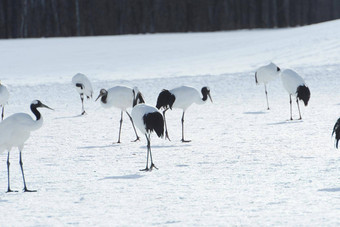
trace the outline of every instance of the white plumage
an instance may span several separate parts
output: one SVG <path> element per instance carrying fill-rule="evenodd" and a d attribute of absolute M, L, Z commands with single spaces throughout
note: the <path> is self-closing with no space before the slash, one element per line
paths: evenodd
<path fill-rule="evenodd" d="M 292 115 L 292 101 L 291 96 L 292 96 L 296 97 L 296 101 L 299 112 L 299 119 L 302 119 L 299 104 L 299 100 L 302 100 L 304 103 L 306 107 L 310 98 L 310 91 L 308 87 L 307 87 L 303 78 L 294 71 L 290 69 L 284 69 L 281 74 L 281 78 L 283 86 L 288 93 L 290 98 L 290 120 L 293 120 Z"/>
<path fill-rule="evenodd" d="M 106 91 L 105 89 L 101 89 L 100 93 L 96 100 L 100 97 L 102 97 L 101 102 L 101 106 L 105 108 L 108 108 L 115 107 L 124 111 L 128 108 L 132 108 L 133 103 L 134 99 L 134 91 L 132 88 L 125 86 L 116 86 L 111 88 Z"/>
<path fill-rule="evenodd" d="M 128 108 L 132 108 L 134 106 L 134 102 L 136 102 L 136 104 L 140 103 L 144 103 L 144 100 L 141 93 L 139 91 L 137 87 L 132 88 L 125 86 L 116 86 L 107 90 L 103 89 L 100 90 L 100 93 L 96 100 L 96 101 L 100 98 L 100 102 L 102 106 L 102 107 L 107 108 L 115 107 L 121 110 L 121 118 L 120 122 L 119 135 L 117 143 L 120 143 L 121 130 L 123 119 L 123 112 L 125 112 L 128 116 L 129 117 L 133 127 L 136 136 L 136 140 L 135 141 L 139 140 L 138 134 L 137 133 L 132 119 L 130 115 L 127 111 Z"/>
<path fill-rule="evenodd" d="M 170 90 L 164 90 L 160 93 L 158 97 L 156 106 L 158 109 L 162 108 L 164 109 L 163 113 L 165 125 L 165 132 L 166 136 L 170 141 L 168 134 L 165 117 L 165 112 L 169 109 L 178 108 L 183 110 L 182 118 L 181 123 L 182 121 L 182 142 L 191 142 L 184 139 L 184 114 L 188 107 L 195 103 L 200 105 L 206 103 L 208 97 L 212 101 L 210 94 L 210 89 L 207 87 L 203 87 L 201 90 L 202 98 L 200 94 L 195 88 L 187 86 L 181 86 Z"/>
<path fill-rule="evenodd" d="M 1 83 L 0 81 L 0 106 L 2 109 L 1 119 L 3 120 L 4 116 L 4 107 L 7 103 L 9 98 L 9 93 L 7 87 L 2 84 Z"/>
<path fill-rule="evenodd" d="M 184 110 L 184 111 L 194 103 L 199 104 L 199 105 L 204 104 L 207 99 L 203 100 L 200 94 L 195 88 L 187 86 L 182 86 L 170 90 L 170 94 L 171 92 L 175 97 L 175 102 L 174 102 L 172 107 L 174 108 L 178 108 Z M 210 91 L 209 88 L 208 91 Z M 207 95 L 209 94 L 208 92 Z"/>
<path fill-rule="evenodd" d="M 263 83 L 265 88 L 265 92 L 267 104 L 267 108 L 268 110 L 270 109 L 269 106 L 267 90 L 267 84 L 272 81 L 279 77 L 280 72 L 280 68 L 275 65 L 274 63 L 270 63 L 270 64 L 263 66 L 258 69 L 255 74 L 255 80 L 256 84 Z"/>
<path fill-rule="evenodd" d="M 163 137 L 164 133 L 164 123 L 162 114 L 154 107 L 150 105 L 144 104 L 139 104 L 133 107 L 131 114 L 132 118 L 135 123 L 136 127 L 146 136 L 147 142 L 147 157 L 146 168 L 141 170 L 142 171 L 150 171 L 154 168 L 158 169 L 157 168 L 154 164 L 152 158 L 151 148 L 150 141 L 150 136 L 153 131 L 157 134 L 158 137 Z M 148 165 L 149 155 L 151 161 L 150 168 Z"/>
<path fill-rule="evenodd" d="M 82 105 L 82 111 L 81 115 L 83 115 L 86 113 L 84 109 L 84 105 L 83 101 L 85 96 L 87 99 L 92 98 L 93 93 L 93 89 L 91 83 L 87 77 L 83 74 L 79 73 L 72 77 L 72 82 L 74 85 L 78 93 L 79 93 Z"/>
<path fill-rule="evenodd" d="M 295 96 L 297 95 L 296 93 L 297 87 L 301 85 L 305 85 L 305 80 L 294 71 L 290 69 L 286 69 L 282 71 L 281 78 L 283 86 L 287 92 L 291 95 Z"/>
<path fill-rule="evenodd" d="M 0 154 L 5 150 L 9 151 L 8 152 L 7 162 L 8 178 L 8 192 L 11 192 L 10 186 L 9 167 L 10 163 L 9 162 L 9 158 L 12 147 L 18 147 L 20 154 L 20 164 L 23 178 L 24 186 L 24 191 L 29 191 L 26 186 L 22 164 L 22 157 L 21 153 L 23 149 L 25 141 L 30 137 L 30 132 L 38 129 L 42 126 L 43 122 L 43 118 L 42 118 L 40 113 L 36 108 L 43 107 L 51 109 L 47 106 L 43 104 L 38 100 L 36 100 L 31 103 L 30 107 L 36 118 L 35 120 L 29 115 L 25 113 L 17 113 L 12 115 L 8 117 L 0 123 Z"/>
<path fill-rule="evenodd" d="M 159 112 L 156 108 L 150 105 L 144 104 L 139 104 L 134 107 L 131 112 L 132 119 L 136 119 L 134 121 L 136 126 L 140 131 L 143 134 L 147 133 L 147 132 L 144 121 L 142 120 L 144 116 L 145 115 L 149 113 L 158 112 Z"/>

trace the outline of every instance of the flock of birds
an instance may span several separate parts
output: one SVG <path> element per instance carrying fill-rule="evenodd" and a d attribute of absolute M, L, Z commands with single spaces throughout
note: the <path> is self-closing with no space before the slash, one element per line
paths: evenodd
<path fill-rule="evenodd" d="M 268 94 L 267 89 L 267 84 L 275 79 L 280 76 L 283 86 L 289 95 L 290 105 L 290 120 L 293 120 L 292 115 L 292 96 L 296 97 L 296 101 L 299 113 L 299 120 L 302 119 L 300 110 L 299 101 L 300 99 L 307 106 L 311 95 L 310 91 L 303 78 L 294 71 L 290 69 L 281 70 L 280 68 L 273 63 L 260 67 L 255 73 L 255 80 L 256 84 L 263 83 L 264 85 L 267 104 L 267 109 L 269 110 Z M 335 147 L 338 148 L 338 144 L 340 139 L 340 117 L 336 122 L 333 128 L 332 135 L 335 135 Z"/>
<path fill-rule="evenodd" d="M 95 101 L 100 100 L 101 105 L 105 108 L 115 107 L 121 110 L 121 115 L 119 131 L 119 135 L 117 143 L 120 143 L 121 131 L 124 111 L 127 114 L 132 124 L 136 137 L 135 141 L 140 139 L 137 133 L 135 126 L 145 135 L 147 142 L 147 154 L 146 167 L 140 171 L 150 171 L 154 168 L 158 169 L 153 162 L 152 158 L 150 138 L 152 132 L 156 133 L 158 137 L 164 137 L 164 128 L 165 130 L 166 138 L 170 140 L 166 127 L 165 118 L 165 112 L 169 109 L 178 108 L 183 110 L 182 121 L 182 142 L 191 142 L 184 139 L 184 116 L 186 109 L 194 103 L 201 104 L 207 103 L 208 96 L 212 102 L 209 88 L 204 86 L 201 90 L 202 98 L 199 92 L 195 88 L 187 86 L 183 86 L 170 90 L 163 90 L 158 97 L 156 107 L 146 104 L 142 94 L 137 87 L 132 88 L 125 86 L 116 86 L 107 90 L 102 88 L 99 94 Z M 43 123 L 43 119 L 37 108 L 43 107 L 54 110 L 38 100 L 34 100 L 30 106 L 32 112 L 36 118 L 35 120 L 29 115 L 25 113 L 16 113 L 2 120 L 0 124 L 0 154 L 5 150 L 8 152 L 7 159 L 8 187 L 7 192 L 13 192 L 10 187 L 10 152 L 13 147 L 18 147 L 19 151 L 19 162 L 22 174 L 25 192 L 33 192 L 36 190 L 28 190 L 26 184 L 24 174 L 22 158 L 22 151 L 25 143 L 30 136 L 30 132 L 39 129 Z M 93 89 L 90 81 L 84 74 L 78 73 L 72 78 L 72 82 L 80 96 L 81 104 L 81 115 L 85 115 L 84 100 L 85 98 L 89 99 L 93 97 Z M 2 117 L 4 112 L 4 106 L 8 103 L 9 93 L 6 87 L 0 83 L 0 105 L 2 108 Z M 132 108 L 131 115 L 126 109 Z M 159 112 L 163 109 L 163 113 Z"/>
<path fill-rule="evenodd" d="M 299 104 L 299 100 L 302 100 L 307 107 L 311 95 L 310 91 L 305 82 L 303 78 L 294 71 L 290 69 L 286 69 L 282 71 L 280 68 L 273 63 L 269 64 L 261 67 L 256 71 L 255 76 L 255 81 L 257 84 L 262 83 L 264 84 L 267 104 L 267 109 L 269 110 L 268 94 L 267 89 L 267 84 L 272 81 L 276 79 L 277 77 L 281 75 L 281 79 L 284 89 L 289 93 L 290 105 L 290 120 L 293 120 L 292 115 L 292 96 L 295 96 L 299 112 L 299 120 L 302 120 Z"/>
<path fill-rule="evenodd" d="M 146 104 L 142 94 L 137 87 L 117 86 L 107 89 L 101 89 L 99 94 L 95 101 L 100 100 L 102 107 L 107 108 L 115 107 L 121 110 L 121 114 L 118 139 L 117 143 L 120 143 L 122 125 L 124 112 L 126 113 L 130 120 L 136 136 L 135 142 L 140 139 L 136 130 L 136 126 L 141 133 L 145 135 L 147 142 L 147 154 L 146 167 L 140 171 L 150 171 L 156 167 L 153 162 L 152 157 L 150 137 L 152 132 L 156 133 L 158 137 L 163 138 L 165 133 L 165 138 L 170 141 L 169 134 L 167 128 L 165 115 L 168 110 L 174 108 L 178 108 L 183 110 L 181 122 L 182 130 L 182 142 L 191 142 L 184 139 L 184 120 L 185 112 L 193 103 L 200 104 L 207 103 L 208 97 L 212 103 L 209 87 L 203 87 L 200 92 L 192 87 L 186 86 L 182 86 L 169 90 L 163 89 L 158 96 L 156 106 Z M 13 192 L 10 187 L 10 152 L 13 147 L 18 147 L 19 151 L 19 162 L 22 174 L 24 187 L 24 192 L 33 192 L 36 190 L 28 190 L 26 186 L 23 167 L 22 156 L 22 151 L 25 143 L 30 136 L 30 132 L 39 129 L 43 123 L 43 119 L 38 109 L 42 107 L 52 109 L 38 100 L 34 100 L 30 106 L 32 112 L 36 118 L 35 120 L 29 115 L 25 113 L 16 113 L 4 119 L 4 107 L 7 103 L 9 98 L 9 93 L 6 87 L 0 83 L 0 106 L 2 109 L 0 128 L 0 153 L 7 149 L 8 153 L 7 158 L 8 187 L 7 192 Z M 280 76 L 284 87 L 289 94 L 290 106 L 290 120 L 293 120 L 292 115 L 292 96 L 295 97 L 299 112 L 299 119 L 302 119 L 299 104 L 301 99 L 307 107 L 310 97 L 310 91 L 303 78 L 294 71 L 290 69 L 282 70 L 273 63 L 260 67 L 255 74 L 255 80 L 257 84 L 262 83 L 264 84 L 267 105 L 267 109 L 270 110 L 268 99 L 267 84 Z M 80 96 L 81 104 L 81 116 L 86 113 L 84 106 L 84 98 L 88 99 L 93 98 L 93 89 L 90 81 L 84 74 L 78 73 L 72 78 L 72 82 Z M 335 134 L 336 144 L 337 149 L 340 138 L 340 117 L 334 126 L 332 135 Z M 131 115 L 126 109 L 132 108 Z"/>

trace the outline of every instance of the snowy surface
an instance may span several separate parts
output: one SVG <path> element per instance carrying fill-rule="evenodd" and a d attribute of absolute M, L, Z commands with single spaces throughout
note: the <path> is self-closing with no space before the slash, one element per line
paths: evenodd
<path fill-rule="evenodd" d="M 56 110 L 41 109 L 45 124 L 40 130 L 33 132 L 24 149 L 23 160 L 28 188 L 39 190 L 35 193 L 24 193 L 16 148 L 11 151 L 11 186 L 20 192 L 6 194 L 7 185 L 6 152 L 0 155 L 0 226 L 208 226 L 340 226 L 340 151 L 336 150 L 331 135 L 332 128 L 340 113 L 340 40 L 340 20 L 304 27 L 285 29 L 177 34 L 111 36 L 103 37 L 0 40 L 0 79 L 9 89 L 11 96 L 5 111 L 6 115 L 18 112 L 29 112 L 29 104 L 36 98 Z M 153 135 L 151 140 L 154 162 L 159 169 L 151 172 L 140 172 L 146 161 L 146 142 L 143 135 L 141 141 L 133 143 L 134 133 L 127 116 L 124 116 L 121 144 L 112 144 L 118 137 L 120 111 L 116 109 L 103 109 L 98 102 L 85 101 L 86 116 L 80 116 L 81 106 L 79 95 L 71 84 L 71 77 L 78 72 L 86 74 L 93 83 L 95 98 L 101 88 L 109 88 L 116 85 L 138 86 L 148 103 L 155 105 L 158 93 L 164 88 L 170 89 L 184 84 L 199 88 L 208 84 L 214 102 L 190 107 L 186 113 L 185 130 L 186 139 L 191 139 L 192 143 L 181 143 L 181 110 L 167 111 L 167 120 L 171 142 Z M 271 61 L 275 62 L 280 68 L 292 68 L 304 78 L 311 91 L 311 100 L 307 107 L 301 106 L 303 120 L 289 121 L 289 98 L 279 79 L 267 85 L 271 110 L 267 111 L 263 86 L 256 86 L 254 76 L 255 69 Z M 293 117 L 298 118 L 297 107 L 293 105 Z"/>

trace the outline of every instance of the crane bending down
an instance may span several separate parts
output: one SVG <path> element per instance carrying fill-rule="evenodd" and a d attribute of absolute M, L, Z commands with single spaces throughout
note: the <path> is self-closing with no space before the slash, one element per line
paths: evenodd
<path fill-rule="evenodd" d="M 9 98 L 9 93 L 6 87 L 2 83 L 1 85 L 1 80 L 0 83 L 0 107 L 2 107 L 2 112 L 1 117 L 2 121 L 4 117 L 4 107 L 7 103 Z"/>
<path fill-rule="evenodd" d="M 181 142 L 190 142 L 190 140 L 184 140 L 184 118 L 185 112 L 193 103 L 200 104 L 205 104 L 208 98 L 208 96 L 212 103 L 212 100 L 210 95 L 210 91 L 209 87 L 204 87 L 201 89 L 202 99 L 199 93 L 195 88 L 187 86 L 183 86 L 168 90 L 164 90 L 159 94 L 156 105 L 157 109 L 163 109 L 163 113 L 165 126 L 165 134 L 166 138 L 170 140 L 168 133 L 165 116 L 165 114 L 168 109 L 177 108 L 182 109 L 183 111 L 181 122 L 182 124 L 182 137 Z"/>
<path fill-rule="evenodd" d="M 301 120 L 302 119 L 299 105 L 299 100 L 301 100 L 304 102 L 305 106 L 307 106 L 311 95 L 309 88 L 307 87 L 303 78 L 294 71 L 290 69 L 286 69 L 282 71 L 281 75 L 281 79 L 284 87 L 289 94 L 290 102 L 290 120 L 293 120 L 292 115 L 292 96 L 296 96 L 296 101 L 299 113 L 299 120 Z"/>
<path fill-rule="evenodd" d="M 132 88 L 125 86 L 116 86 L 107 90 L 103 89 L 100 90 L 100 93 L 97 98 L 96 101 L 100 98 L 100 102 L 102 106 L 102 107 L 107 108 L 115 107 L 121 110 L 121 117 L 120 121 L 119 134 L 117 143 L 120 143 L 121 131 L 123 119 L 123 112 L 125 112 L 128 116 L 129 117 L 133 127 L 136 137 L 137 138 L 133 141 L 138 141 L 139 137 L 136 131 L 133 120 L 129 113 L 127 112 L 127 108 L 131 108 L 135 105 L 139 103 L 143 103 L 145 102 L 143 97 L 141 93 L 138 89 L 137 87 Z"/>
<path fill-rule="evenodd" d="M 141 133 L 145 135 L 147 142 L 147 158 L 146 167 L 145 169 L 141 169 L 141 171 L 150 171 L 154 168 L 158 169 L 157 168 L 154 164 L 153 162 L 151 150 L 150 139 L 151 134 L 154 130 L 158 137 L 163 137 L 164 133 L 164 123 L 162 114 L 154 107 L 150 105 L 144 104 L 139 104 L 134 106 L 131 113 L 133 121 L 135 122 L 136 126 L 141 132 Z M 149 161 L 149 155 L 150 157 L 150 168 L 148 165 Z"/>
<path fill-rule="evenodd" d="M 87 77 L 83 74 L 79 73 L 72 77 L 72 82 L 74 85 L 78 93 L 79 93 L 82 105 L 82 111 L 81 115 L 83 115 L 86 113 L 84 107 L 84 97 L 88 97 L 86 98 L 88 99 L 92 98 L 93 93 L 93 89 L 91 83 Z"/>
<path fill-rule="evenodd" d="M 338 148 L 338 143 L 340 139 L 340 117 L 335 124 L 333 128 L 332 137 L 335 133 L 335 147 Z"/>
<path fill-rule="evenodd" d="M 277 67 L 274 63 L 270 63 L 270 64 L 260 67 L 255 73 L 255 80 L 256 84 L 263 83 L 264 85 L 266 98 L 267 104 L 267 110 L 271 109 L 269 107 L 269 106 L 267 90 L 267 84 L 271 81 L 275 80 L 278 76 L 279 78 L 280 71 L 281 71 L 279 67 Z"/>
<path fill-rule="evenodd" d="M 30 137 L 30 132 L 39 129 L 43 123 L 43 119 L 40 113 L 36 108 L 43 107 L 50 109 L 52 109 L 45 105 L 38 100 L 34 100 L 30 106 L 31 110 L 35 116 L 37 120 L 33 120 L 31 116 L 25 113 L 17 113 L 12 115 L 8 117 L 0 123 L 0 152 L 1 154 L 4 150 L 8 150 L 7 160 L 8 184 L 8 188 L 7 192 L 13 192 L 10 187 L 10 164 L 9 160 L 12 147 L 18 147 L 19 151 L 19 162 L 21 169 L 23 179 L 24 189 L 25 192 L 34 192 L 35 190 L 27 190 L 24 174 L 22 158 L 22 149 L 23 151 L 25 141 Z"/>

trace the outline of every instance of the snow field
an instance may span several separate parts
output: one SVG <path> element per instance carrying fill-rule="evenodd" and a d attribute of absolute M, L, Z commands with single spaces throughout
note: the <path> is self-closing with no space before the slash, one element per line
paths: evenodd
<path fill-rule="evenodd" d="M 54 39 L 12 40 L 0 42 L 6 51 L 7 58 L 1 56 L 2 64 L 13 67 L 1 67 L 2 82 L 7 85 L 11 95 L 5 116 L 17 112 L 29 112 L 29 103 L 34 99 L 39 99 L 56 111 L 41 109 L 45 125 L 39 130 L 32 133 L 23 151 L 23 160 L 28 189 L 38 189 L 37 193 L 21 193 L 22 181 L 16 148 L 11 151 L 11 186 L 19 193 L 5 193 L 7 185 L 6 153 L 0 155 L 0 226 L 169 226 L 321 226 L 339 226 L 339 152 L 334 147 L 334 141 L 331 137 L 332 128 L 339 115 L 339 45 L 337 41 L 338 30 L 330 30 L 338 25 L 339 20 L 318 25 L 291 29 L 244 31 L 198 34 L 166 34 L 160 35 Z M 70 83 L 74 69 L 85 74 L 93 81 L 94 99 L 98 96 L 100 89 L 118 85 L 137 86 L 144 96 L 147 103 L 155 105 L 158 93 L 164 88 L 170 89 L 184 84 L 199 88 L 206 85 L 210 87 L 213 103 L 191 106 L 185 114 L 185 135 L 192 143 L 181 143 L 181 110 L 168 111 L 166 116 L 171 142 L 152 136 L 151 145 L 154 162 L 159 169 L 147 173 L 138 171 L 146 166 L 146 140 L 141 134 L 141 142 L 132 143 L 134 133 L 128 118 L 125 114 L 120 144 L 111 144 L 118 139 L 120 111 L 116 109 L 103 109 L 98 102 L 85 100 L 85 109 L 88 114 L 80 117 L 81 108 L 80 97 Z M 289 96 L 283 88 L 279 78 L 268 85 L 269 104 L 272 110 L 267 111 L 263 85 L 255 85 L 254 73 L 257 67 L 265 64 L 272 59 L 281 69 L 292 68 L 304 78 L 311 91 L 311 99 L 307 108 L 300 104 L 303 121 L 289 121 Z M 20 51 L 31 54 L 39 67 L 20 55 L 15 61 L 12 54 Z M 33 48 L 39 45 L 46 45 L 43 57 Z M 298 118 L 297 105 L 293 102 L 293 117 Z M 72 47 L 68 53 L 61 50 Z M 83 48 L 84 42 L 89 48 Z M 15 62 L 22 67 L 15 67 Z"/>

